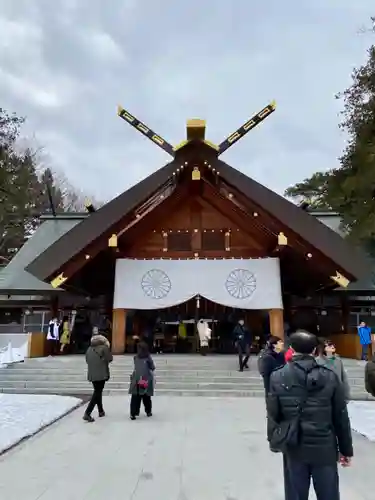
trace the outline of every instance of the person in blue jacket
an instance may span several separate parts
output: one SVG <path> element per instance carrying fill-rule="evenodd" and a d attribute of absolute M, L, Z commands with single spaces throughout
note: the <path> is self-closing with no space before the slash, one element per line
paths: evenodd
<path fill-rule="evenodd" d="M 361 359 L 367 361 L 368 357 L 369 347 L 371 347 L 372 340 L 371 335 L 371 329 L 363 320 L 357 328 L 360 341 L 362 348 L 362 354 Z"/>

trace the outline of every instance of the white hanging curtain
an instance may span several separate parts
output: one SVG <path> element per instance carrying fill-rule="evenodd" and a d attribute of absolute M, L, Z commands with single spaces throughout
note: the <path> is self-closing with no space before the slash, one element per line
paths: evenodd
<path fill-rule="evenodd" d="M 279 262 L 277 258 L 259 259 L 185 260 L 142 260 L 118 259 L 116 263 L 115 289 L 114 296 L 114 308 L 151 310 L 169 307 L 183 303 L 198 295 L 225 306 L 246 309 L 263 309 L 282 308 L 282 300 Z"/>

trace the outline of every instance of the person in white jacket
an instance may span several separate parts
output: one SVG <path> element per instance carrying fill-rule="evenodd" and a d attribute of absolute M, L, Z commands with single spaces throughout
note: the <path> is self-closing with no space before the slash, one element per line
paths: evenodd
<path fill-rule="evenodd" d="M 208 325 L 207 321 L 200 319 L 197 324 L 197 328 L 200 342 L 200 351 L 202 355 L 206 355 L 209 346 L 209 342 L 211 338 L 211 330 Z"/>
<path fill-rule="evenodd" d="M 59 343 L 60 324 L 57 318 L 53 318 L 49 323 L 48 327 L 47 338 L 47 355 L 56 355 L 58 351 Z"/>

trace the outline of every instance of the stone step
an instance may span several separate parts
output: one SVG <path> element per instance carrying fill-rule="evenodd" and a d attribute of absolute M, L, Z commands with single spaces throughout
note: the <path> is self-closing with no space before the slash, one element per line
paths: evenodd
<path fill-rule="evenodd" d="M 198 395 L 208 397 L 224 396 L 231 397 L 264 397 L 263 382 L 258 372 L 255 356 L 251 358 L 250 369 L 242 373 L 237 372 L 238 361 L 236 356 L 211 356 L 162 355 L 154 357 L 156 368 L 156 395 Z M 0 370 L 0 391 L 10 393 L 33 394 L 50 394 L 91 395 L 91 386 L 87 381 L 87 368 L 84 356 L 66 356 L 54 358 L 32 359 L 27 360 L 23 363 L 13 365 L 5 369 Z M 133 369 L 133 356 L 116 356 L 111 366 L 111 379 L 106 385 L 105 394 L 119 394 L 127 395 L 130 375 Z M 352 399 L 364 400 L 373 399 L 364 391 L 364 364 L 353 361 L 345 362 L 351 388 Z"/>
<path fill-rule="evenodd" d="M 157 383 L 169 383 L 193 382 L 202 384 L 209 383 L 229 383 L 233 385 L 240 383 L 249 383 L 262 386 L 263 382 L 260 376 L 247 373 L 241 374 L 237 372 L 230 373 L 226 376 L 213 376 L 209 373 L 202 373 L 196 374 L 196 372 L 187 374 L 163 372 L 164 373 L 157 372 L 156 377 Z M 38 384 L 39 381 L 46 381 L 46 373 L 33 373 L 28 376 L 23 372 L 17 373 L 1 373 L 0 387 L 4 386 L 4 382 L 24 382 Z M 87 382 L 87 373 L 48 373 L 48 381 L 51 383 L 59 382 L 67 384 L 71 382 Z M 111 373 L 111 381 L 118 383 L 129 382 L 131 371 L 122 373 Z M 349 383 L 351 387 L 364 387 L 364 382 L 363 378 L 349 379 Z"/>
<path fill-rule="evenodd" d="M 264 397 L 264 391 L 258 390 L 231 391 L 219 390 L 210 391 L 199 389 L 187 389 L 183 390 L 177 389 L 167 389 L 165 390 L 158 390 L 155 397 L 162 396 L 183 396 L 222 397 L 246 397 L 250 398 L 255 397 Z M 91 395 L 91 391 L 83 388 L 76 388 L 73 393 L 69 388 L 62 388 L 60 391 L 52 388 L 37 388 L 33 389 L 27 388 L 20 388 L 17 392 L 17 394 L 44 394 L 73 395 L 78 397 L 89 396 Z M 127 408 L 129 395 L 127 390 L 121 389 L 117 389 L 113 390 L 105 390 L 103 393 L 104 396 L 124 396 L 124 407 Z M 7 393 L 13 393 L 13 389 L 2 389 L 0 392 Z"/>
<path fill-rule="evenodd" d="M 0 373 L 11 372 L 15 373 L 19 372 L 26 373 L 31 373 L 36 372 L 45 374 L 47 371 L 53 373 L 86 373 L 87 369 L 86 363 L 78 366 L 62 365 L 56 365 L 48 367 L 39 364 L 26 367 L 26 365 L 19 363 L 20 364 L 15 364 L 3 369 Z M 156 372 L 168 372 L 173 373 L 178 372 L 185 373 L 201 372 L 215 374 L 223 374 L 237 372 L 237 365 L 233 364 L 228 367 L 222 367 L 218 366 L 214 368 L 208 369 L 204 365 L 190 366 L 185 365 L 176 367 L 172 367 L 164 365 L 156 365 Z M 364 376 L 364 369 L 359 369 L 348 368 L 346 370 L 348 377 L 359 378 Z M 128 372 L 133 370 L 133 364 L 127 366 L 117 365 L 111 365 L 111 372 Z M 250 369 L 245 371 L 248 373 L 259 374 L 256 366 L 250 364 Z"/>
<path fill-rule="evenodd" d="M 246 381 L 242 381 L 242 383 L 232 384 L 234 383 L 204 383 L 195 381 L 187 382 L 178 382 L 174 381 L 170 382 L 164 382 L 156 381 L 156 390 L 167 389 L 177 389 L 181 390 L 190 389 L 197 389 L 201 388 L 208 391 L 213 390 L 251 390 L 262 389 L 262 385 L 258 384 L 246 383 Z M 58 381 L 41 380 L 37 381 L 1 381 L 1 388 L 11 388 L 15 389 L 23 387 L 30 388 L 38 387 L 39 388 L 54 388 L 58 391 L 62 388 L 69 388 L 73 393 L 75 388 L 85 388 L 89 391 L 91 390 L 91 386 L 88 382 L 82 381 Z M 127 390 L 130 382 L 110 381 L 106 385 L 107 390 L 118 389 L 122 389 Z"/>
<path fill-rule="evenodd" d="M 158 396 L 185 396 L 189 397 L 194 396 L 199 396 L 212 398 L 219 397 L 235 398 L 240 397 L 245 397 L 249 398 L 258 397 L 264 397 L 264 390 L 247 390 L 243 391 L 239 390 L 233 390 L 227 391 L 223 390 L 217 391 L 218 390 L 209 391 L 202 389 L 192 389 L 188 390 L 172 389 L 163 389 L 156 392 L 156 402 Z M 63 388 L 60 390 L 56 390 L 56 388 L 42 388 L 37 387 L 33 388 L 20 388 L 17 390 L 17 394 L 45 394 L 74 395 L 78 397 L 90 396 L 91 392 L 86 388 L 75 388 L 73 391 L 69 388 Z M 124 396 L 125 403 L 124 404 L 125 409 L 128 403 L 126 399 L 128 396 L 127 390 L 121 389 L 115 390 L 105 390 L 103 394 L 106 396 L 110 396 L 114 395 L 119 396 Z M 355 393 L 352 398 L 352 400 L 368 400 L 375 401 L 373 397 L 368 394 L 363 392 L 364 393 Z M 14 393 L 13 389 L 6 389 L 0 389 L 0 392 L 7 393 Z"/>
<path fill-rule="evenodd" d="M 228 382 L 235 383 L 249 381 L 262 383 L 262 380 L 260 376 L 236 373 L 233 373 L 227 376 L 213 376 L 209 373 L 201 374 L 184 374 L 178 373 L 174 374 L 157 372 L 155 376 L 156 380 L 175 381 L 192 381 L 196 380 L 200 382 Z M 1 377 L 0 384 L 2 380 L 12 381 L 33 380 L 37 381 L 46 379 L 46 374 L 39 373 L 26 376 L 25 373 L 9 373 Z M 48 373 L 48 380 L 53 381 L 68 381 L 72 380 L 83 381 L 87 380 L 87 373 L 70 373 L 68 374 Z M 131 373 L 130 371 L 126 373 L 111 373 L 111 380 L 122 380 L 129 381 Z"/>

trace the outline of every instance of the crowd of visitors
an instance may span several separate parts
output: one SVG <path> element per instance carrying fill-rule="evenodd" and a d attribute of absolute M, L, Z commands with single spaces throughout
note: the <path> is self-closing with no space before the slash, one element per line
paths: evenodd
<path fill-rule="evenodd" d="M 353 454 L 352 436 L 347 407 L 350 396 L 350 389 L 344 366 L 332 341 L 319 338 L 306 330 L 298 330 L 289 336 L 287 349 L 282 338 L 270 335 L 265 347 L 258 356 L 258 368 L 264 383 L 267 413 L 267 437 L 271 452 L 280 453 L 283 459 L 285 500 L 308 500 L 311 480 L 318 500 L 340 500 L 338 466 L 347 467 L 351 465 Z M 139 416 L 142 402 L 147 416 L 152 417 L 152 397 L 154 393 L 154 376 L 155 366 L 150 353 L 148 341 L 139 339 L 129 386 L 130 402 L 130 417 L 133 421 Z M 109 365 L 113 359 L 108 340 L 95 329 L 86 356 L 88 368 L 88 380 L 93 384 L 93 393 L 83 417 L 86 422 L 95 422 L 91 414 L 97 405 L 99 418 L 105 416 L 102 399 L 103 390 L 110 375 Z M 233 332 L 233 340 L 238 352 L 240 372 L 249 367 L 250 358 L 251 334 L 243 320 L 239 320 Z M 375 397 L 375 356 L 365 365 L 365 376 L 366 390 Z M 204 324 L 200 324 L 200 335 L 205 341 L 209 340 Z M 361 325 L 357 330 L 362 343 L 365 335 Z"/>

